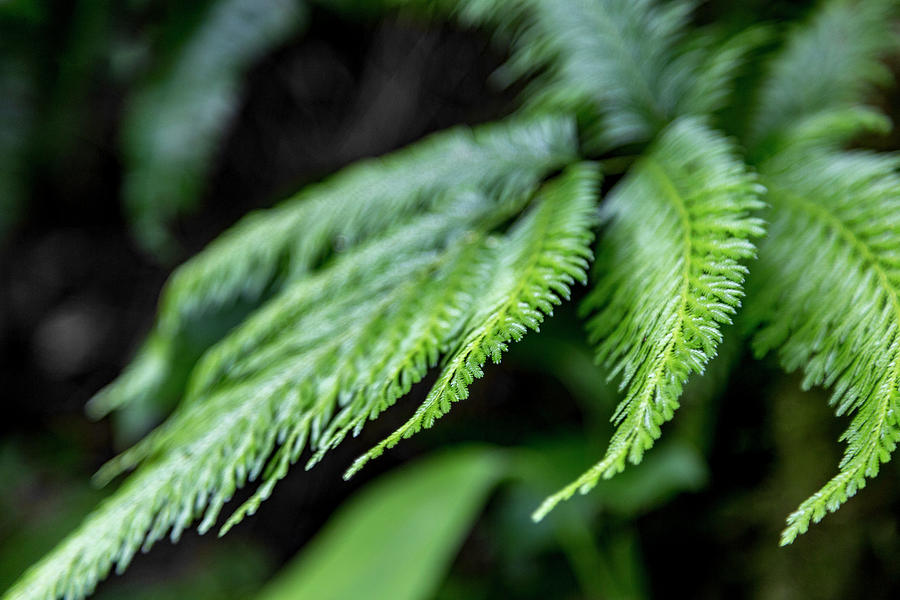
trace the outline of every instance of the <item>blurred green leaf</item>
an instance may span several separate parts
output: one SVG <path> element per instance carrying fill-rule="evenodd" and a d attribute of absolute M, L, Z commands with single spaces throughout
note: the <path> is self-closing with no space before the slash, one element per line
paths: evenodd
<path fill-rule="evenodd" d="M 485 503 L 490 490 L 506 471 L 503 451 L 487 447 L 466 447 L 446 451 L 389 474 L 366 488 L 338 511 L 325 528 L 306 548 L 259 596 L 259 600 L 379 598 L 398 600 L 424 599 L 432 595 L 443 578 L 453 557 Z"/>
<path fill-rule="evenodd" d="M 592 495 L 573 497 L 574 512 L 583 520 L 601 511 L 624 517 L 635 517 L 664 504 L 682 491 L 698 491 L 707 483 L 708 469 L 704 457 L 692 444 L 674 437 L 659 446 L 659 450 L 640 464 L 616 477 L 599 481 Z M 594 454 L 594 447 L 581 436 L 566 436 L 549 439 L 532 445 L 516 454 L 521 479 L 529 490 L 520 501 L 531 502 L 532 511 L 536 500 L 550 489 L 554 489 L 571 477 L 571 473 L 579 470 Z M 523 504 L 510 513 L 527 510 Z M 518 519 L 518 514 L 512 514 L 511 518 Z"/>
<path fill-rule="evenodd" d="M 211 4 L 208 12 L 167 66 L 148 80 L 132 97 L 123 125 L 125 164 L 124 194 L 137 239 L 147 249 L 161 256 L 172 251 L 172 242 L 165 226 L 169 220 L 193 206 L 202 190 L 207 168 L 237 107 L 243 72 L 265 53 L 288 38 L 305 20 L 304 6 L 297 0 L 220 0 Z M 177 21 L 185 18 L 180 14 L 174 17 Z"/>

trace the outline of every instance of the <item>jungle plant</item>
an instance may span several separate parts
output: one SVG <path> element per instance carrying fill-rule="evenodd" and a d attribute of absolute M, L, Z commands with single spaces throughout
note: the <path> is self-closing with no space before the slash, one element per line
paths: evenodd
<path fill-rule="evenodd" d="M 848 443 L 837 474 L 790 515 L 781 540 L 786 545 L 856 493 L 890 456 L 900 436 L 900 185 L 896 157 L 845 147 L 863 132 L 884 132 L 890 123 L 876 108 L 865 105 L 874 85 L 890 80 L 882 59 L 897 48 L 891 1 L 828 0 L 786 32 L 764 25 L 734 32 L 721 28 L 691 28 L 692 3 L 645 0 L 472 0 L 427 2 L 396 0 L 377 5 L 491 30 L 511 51 L 499 79 L 524 82 L 519 111 L 496 123 L 438 133 L 394 154 L 348 167 L 271 209 L 248 216 L 174 272 L 163 294 L 156 326 L 128 370 L 92 400 L 89 409 L 96 417 L 160 394 L 177 396 L 181 403 L 160 427 L 102 468 L 97 478 L 104 483 L 133 470 L 122 486 L 4 596 L 19 599 L 84 598 L 114 565 L 118 571 L 168 533 L 174 540 L 197 520 L 201 533 L 219 525 L 220 534 L 257 510 L 292 464 L 305 457 L 307 469 L 390 407 L 432 368 L 440 372 L 425 400 L 401 427 L 349 466 L 346 476 L 446 414 L 509 346 L 540 325 L 579 283 L 590 287 L 581 309 L 599 362 L 620 384 L 623 399 L 612 418 L 617 427 L 605 457 L 534 511 L 539 520 L 558 503 L 642 460 L 678 407 L 683 385 L 715 356 L 725 332 L 746 338 L 759 356 L 775 352 L 786 371 L 803 370 L 805 386 L 829 386 L 837 414 L 854 416 L 842 440 Z M 220 524 L 220 514 L 237 489 L 253 482 L 256 493 Z M 361 6 L 348 0 L 325 3 L 352 13 Z M 193 365 L 188 374 L 177 368 L 187 357 Z"/>

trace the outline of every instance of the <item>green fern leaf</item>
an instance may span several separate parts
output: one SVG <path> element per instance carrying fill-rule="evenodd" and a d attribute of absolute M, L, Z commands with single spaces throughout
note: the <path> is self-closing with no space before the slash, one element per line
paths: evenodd
<path fill-rule="evenodd" d="M 880 60 L 886 52 L 897 48 L 898 37 L 891 27 L 896 10 L 895 3 L 889 0 L 876 0 L 860 2 L 849 0 L 830 0 L 813 13 L 811 20 L 794 30 L 789 37 L 784 48 L 774 57 L 760 92 L 757 111 L 750 126 L 751 147 L 762 146 L 762 155 L 771 150 L 766 146 L 797 121 L 815 113 L 848 107 L 862 101 L 873 84 L 891 81 L 891 74 Z"/>
<path fill-rule="evenodd" d="M 392 434 L 364 455 L 357 459 L 344 476 L 349 478 L 371 460 L 422 429 L 431 427 L 435 421 L 449 411 L 452 403 L 467 398 L 469 385 L 484 374 L 482 368 L 489 358 L 497 364 L 510 341 L 519 341 L 529 329 L 537 330 L 545 315 L 551 315 L 553 306 L 568 298 L 570 286 L 577 281 L 585 282 L 588 264 L 597 180 L 594 167 L 586 162 L 568 168 L 564 174 L 544 189 L 539 203 L 506 237 L 493 239 L 491 258 L 486 270 L 491 283 L 482 296 L 481 305 L 468 319 L 454 351 L 448 357 L 440 377 L 422 404 L 411 418 Z"/>
<path fill-rule="evenodd" d="M 487 353 L 497 359 L 508 341 L 535 327 L 568 290 L 570 283 L 584 275 L 588 257 L 596 178 L 592 166 L 572 167 L 545 189 L 539 207 L 503 237 L 491 232 L 531 197 L 527 189 L 515 199 L 460 187 L 432 201 L 430 210 L 344 253 L 314 275 L 294 282 L 210 350 L 196 367 L 183 402 L 164 425 L 102 470 L 99 477 L 107 479 L 128 468 L 137 472 L 74 533 L 12 589 L 7 598 L 82 598 L 113 566 L 123 571 L 138 548 L 147 549 L 168 532 L 174 540 L 198 518 L 201 533 L 214 526 L 227 500 L 250 480 L 260 482 L 255 494 L 232 514 L 221 534 L 256 509 L 307 447 L 313 452 L 309 465 L 396 401 L 449 351 L 456 374 L 454 393 L 461 394 L 459 381 L 471 381 Z M 438 408 L 425 415 L 429 420 L 438 417 Z M 467 348 L 462 359 L 455 348 Z"/>
<path fill-rule="evenodd" d="M 583 127 L 584 141 L 589 150 L 601 152 L 624 145 L 647 142 L 677 116 L 705 114 L 720 108 L 729 93 L 734 75 L 748 53 L 765 38 L 765 30 L 757 27 L 717 43 L 682 45 L 682 39 L 694 2 L 684 1 L 660 3 L 655 0 L 518 0 L 514 1 L 480 0 L 425 2 L 418 0 L 388 0 L 388 5 L 422 5 L 453 13 L 466 25 L 490 25 L 496 29 L 499 37 L 511 45 L 511 58 L 497 74 L 501 81 L 530 80 L 522 94 L 524 111 L 576 113 Z"/>
<path fill-rule="evenodd" d="M 806 370 L 804 385 L 835 385 L 833 398 L 840 414 L 858 411 L 844 438 L 849 444 L 838 475 L 790 516 L 781 543 L 787 544 L 865 485 L 865 478 L 877 473 L 879 462 L 887 460 L 897 436 L 894 424 L 884 411 L 893 401 L 891 388 L 876 389 L 870 384 L 874 378 L 889 386 L 885 363 L 891 351 L 882 338 L 867 346 L 860 346 L 865 335 L 891 335 L 884 311 L 876 307 L 882 294 L 890 295 L 889 280 L 877 275 L 874 289 L 871 277 L 891 261 L 897 239 L 879 229 L 894 222 L 896 181 L 891 174 L 893 160 L 864 154 L 842 154 L 836 149 L 862 131 L 887 131 L 891 123 L 877 111 L 860 105 L 873 85 L 890 79 L 881 55 L 898 48 L 898 37 L 890 25 L 897 6 L 887 1 L 858 2 L 831 0 L 814 13 L 811 20 L 791 33 L 784 48 L 773 59 L 761 88 L 759 107 L 750 127 L 750 144 L 764 183 L 770 190 L 772 226 L 754 270 L 745 316 L 749 330 L 757 329 L 754 344 L 758 355 L 777 348 L 784 368 Z M 862 214 L 873 215 L 871 224 L 859 220 Z M 863 363 L 874 370 L 868 373 L 858 371 Z"/>
<path fill-rule="evenodd" d="M 761 355 L 775 348 L 786 370 L 804 369 L 804 387 L 815 385 L 833 386 L 832 402 L 839 415 L 856 413 L 842 439 L 848 443 L 838 474 L 790 515 L 781 543 L 787 545 L 830 511 L 834 511 L 878 472 L 880 463 L 886 462 L 900 437 L 898 390 L 900 382 L 900 180 L 895 171 L 900 162 L 897 157 L 858 152 L 840 152 L 800 147 L 772 158 L 762 168 L 772 207 L 770 235 L 761 247 L 746 316 L 751 327 L 758 328 L 754 337 L 755 351 Z"/>
<path fill-rule="evenodd" d="M 618 425 L 604 458 L 567 487 L 546 500 L 534 515 L 538 520 L 577 490 L 586 493 L 602 478 L 608 478 L 623 470 L 627 459 L 636 465 L 660 434 L 660 426 L 673 417 L 684 383 L 692 373 L 701 373 L 722 339 L 721 327 L 730 320 L 740 302 L 745 268 L 740 262 L 756 253 L 750 238 L 763 234 L 762 222 L 748 213 L 761 207 L 759 184 L 736 157 L 732 145 L 695 119 L 682 119 L 673 124 L 610 195 L 605 210 L 611 221 L 602 238 L 595 269 L 600 279 L 582 307 L 592 315 L 588 325 L 592 340 L 598 344 L 598 359 L 612 368 L 611 377 L 621 374 L 625 397 L 612 418 Z"/>
<path fill-rule="evenodd" d="M 535 188 L 545 174 L 573 160 L 577 149 L 573 123 L 567 118 L 552 116 L 487 125 L 472 130 L 460 128 L 444 132 L 388 156 L 353 165 L 322 183 L 309 188 L 275 208 L 251 214 L 176 271 L 163 291 L 157 325 L 133 362 L 116 381 L 99 393 L 87 407 L 96 418 L 127 404 L 167 394 L 177 396 L 182 392 L 187 374 L 178 375 L 177 365 L 192 365 L 202 352 L 264 301 L 320 267 L 333 253 L 350 248 L 425 210 L 449 191 L 465 188 L 499 197 L 519 198 Z M 213 334 L 197 334 L 212 329 Z"/>
<path fill-rule="evenodd" d="M 529 27 L 523 28 L 513 47 L 512 58 L 506 67 L 516 78 L 534 74 L 543 64 L 548 67 L 524 92 L 527 107 L 546 109 L 560 108 L 584 113 L 587 106 L 602 111 L 600 123 L 591 129 L 597 145 L 603 148 L 648 140 L 670 120 L 684 74 L 672 60 L 675 46 L 681 35 L 691 9 L 688 2 L 674 2 L 663 7 L 651 0 L 605 0 L 601 2 L 561 1 L 527 2 L 532 21 Z"/>
<path fill-rule="evenodd" d="M 819 150 L 829 148 L 837 149 L 859 135 L 865 133 L 887 134 L 892 126 L 889 118 L 876 109 L 860 105 L 826 109 L 798 119 L 779 133 L 777 141 L 769 146 L 772 156 L 784 150 L 794 151 L 801 147 L 807 147 Z"/>

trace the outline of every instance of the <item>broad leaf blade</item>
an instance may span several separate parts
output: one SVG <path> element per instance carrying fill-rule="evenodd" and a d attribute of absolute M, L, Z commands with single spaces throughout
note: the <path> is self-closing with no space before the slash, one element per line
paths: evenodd
<path fill-rule="evenodd" d="M 261 600 L 284 600 L 302 598 L 322 600 L 343 600 L 349 598 L 389 598 L 393 600 L 425 600 L 431 596 L 443 578 L 453 557 L 484 505 L 491 489 L 504 474 L 504 455 L 496 449 L 473 447 L 446 451 L 390 473 L 362 490 L 337 512 L 321 532 L 278 576 L 257 598 Z"/>

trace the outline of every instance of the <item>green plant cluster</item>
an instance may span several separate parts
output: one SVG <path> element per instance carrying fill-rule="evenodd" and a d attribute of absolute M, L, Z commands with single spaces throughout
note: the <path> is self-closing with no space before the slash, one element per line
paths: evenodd
<path fill-rule="evenodd" d="M 172 390 L 182 401 L 164 424 L 100 470 L 103 482 L 133 470 L 123 484 L 64 541 L 5 594 L 8 599 L 83 598 L 114 568 L 124 570 L 135 553 L 168 534 L 173 540 L 198 520 L 200 532 L 213 528 L 237 489 L 253 483 L 257 491 L 220 526 L 223 533 L 259 506 L 293 463 L 309 450 L 308 467 L 390 407 L 431 369 L 439 369 L 435 385 L 407 422 L 350 466 L 346 476 L 447 413 L 509 345 L 540 326 L 578 282 L 590 286 L 582 308 L 598 360 L 620 384 L 623 399 L 612 417 L 616 427 L 605 457 L 536 510 L 538 520 L 561 501 L 642 460 L 678 407 L 684 384 L 715 356 L 726 334 L 747 338 L 758 355 L 775 352 L 786 371 L 803 370 L 805 386 L 830 386 L 836 413 L 852 415 L 839 473 L 791 514 L 781 542 L 789 543 L 867 484 L 889 458 L 900 436 L 900 183 L 896 157 L 844 148 L 862 132 L 886 130 L 886 118 L 866 103 L 874 86 L 889 80 L 882 58 L 897 48 L 893 2 L 828 0 L 790 30 L 759 24 L 743 31 L 691 27 L 692 3 L 645 0 L 470 0 L 431 2 L 391 0 L 377 6 L 488 29 L 511 51 L 499 79 L 525 81 L 517 113 L 497 123 L 439 133 L 394 154 L 353 165 L 271 209 L 249 215 L 173 274 L 162 296 L 157 324 L 131 366 L 91 402 L 97 416 Z M 625 163 L 628 170 L 601 199 L 601 174 Z M 349 13 L 360 7 L 348 0 L 324 3 Z M 196 360 L 187 374 L 175 368 L 187 355 Z M 229 325 L 211 335 L 205 322 Z"/>

